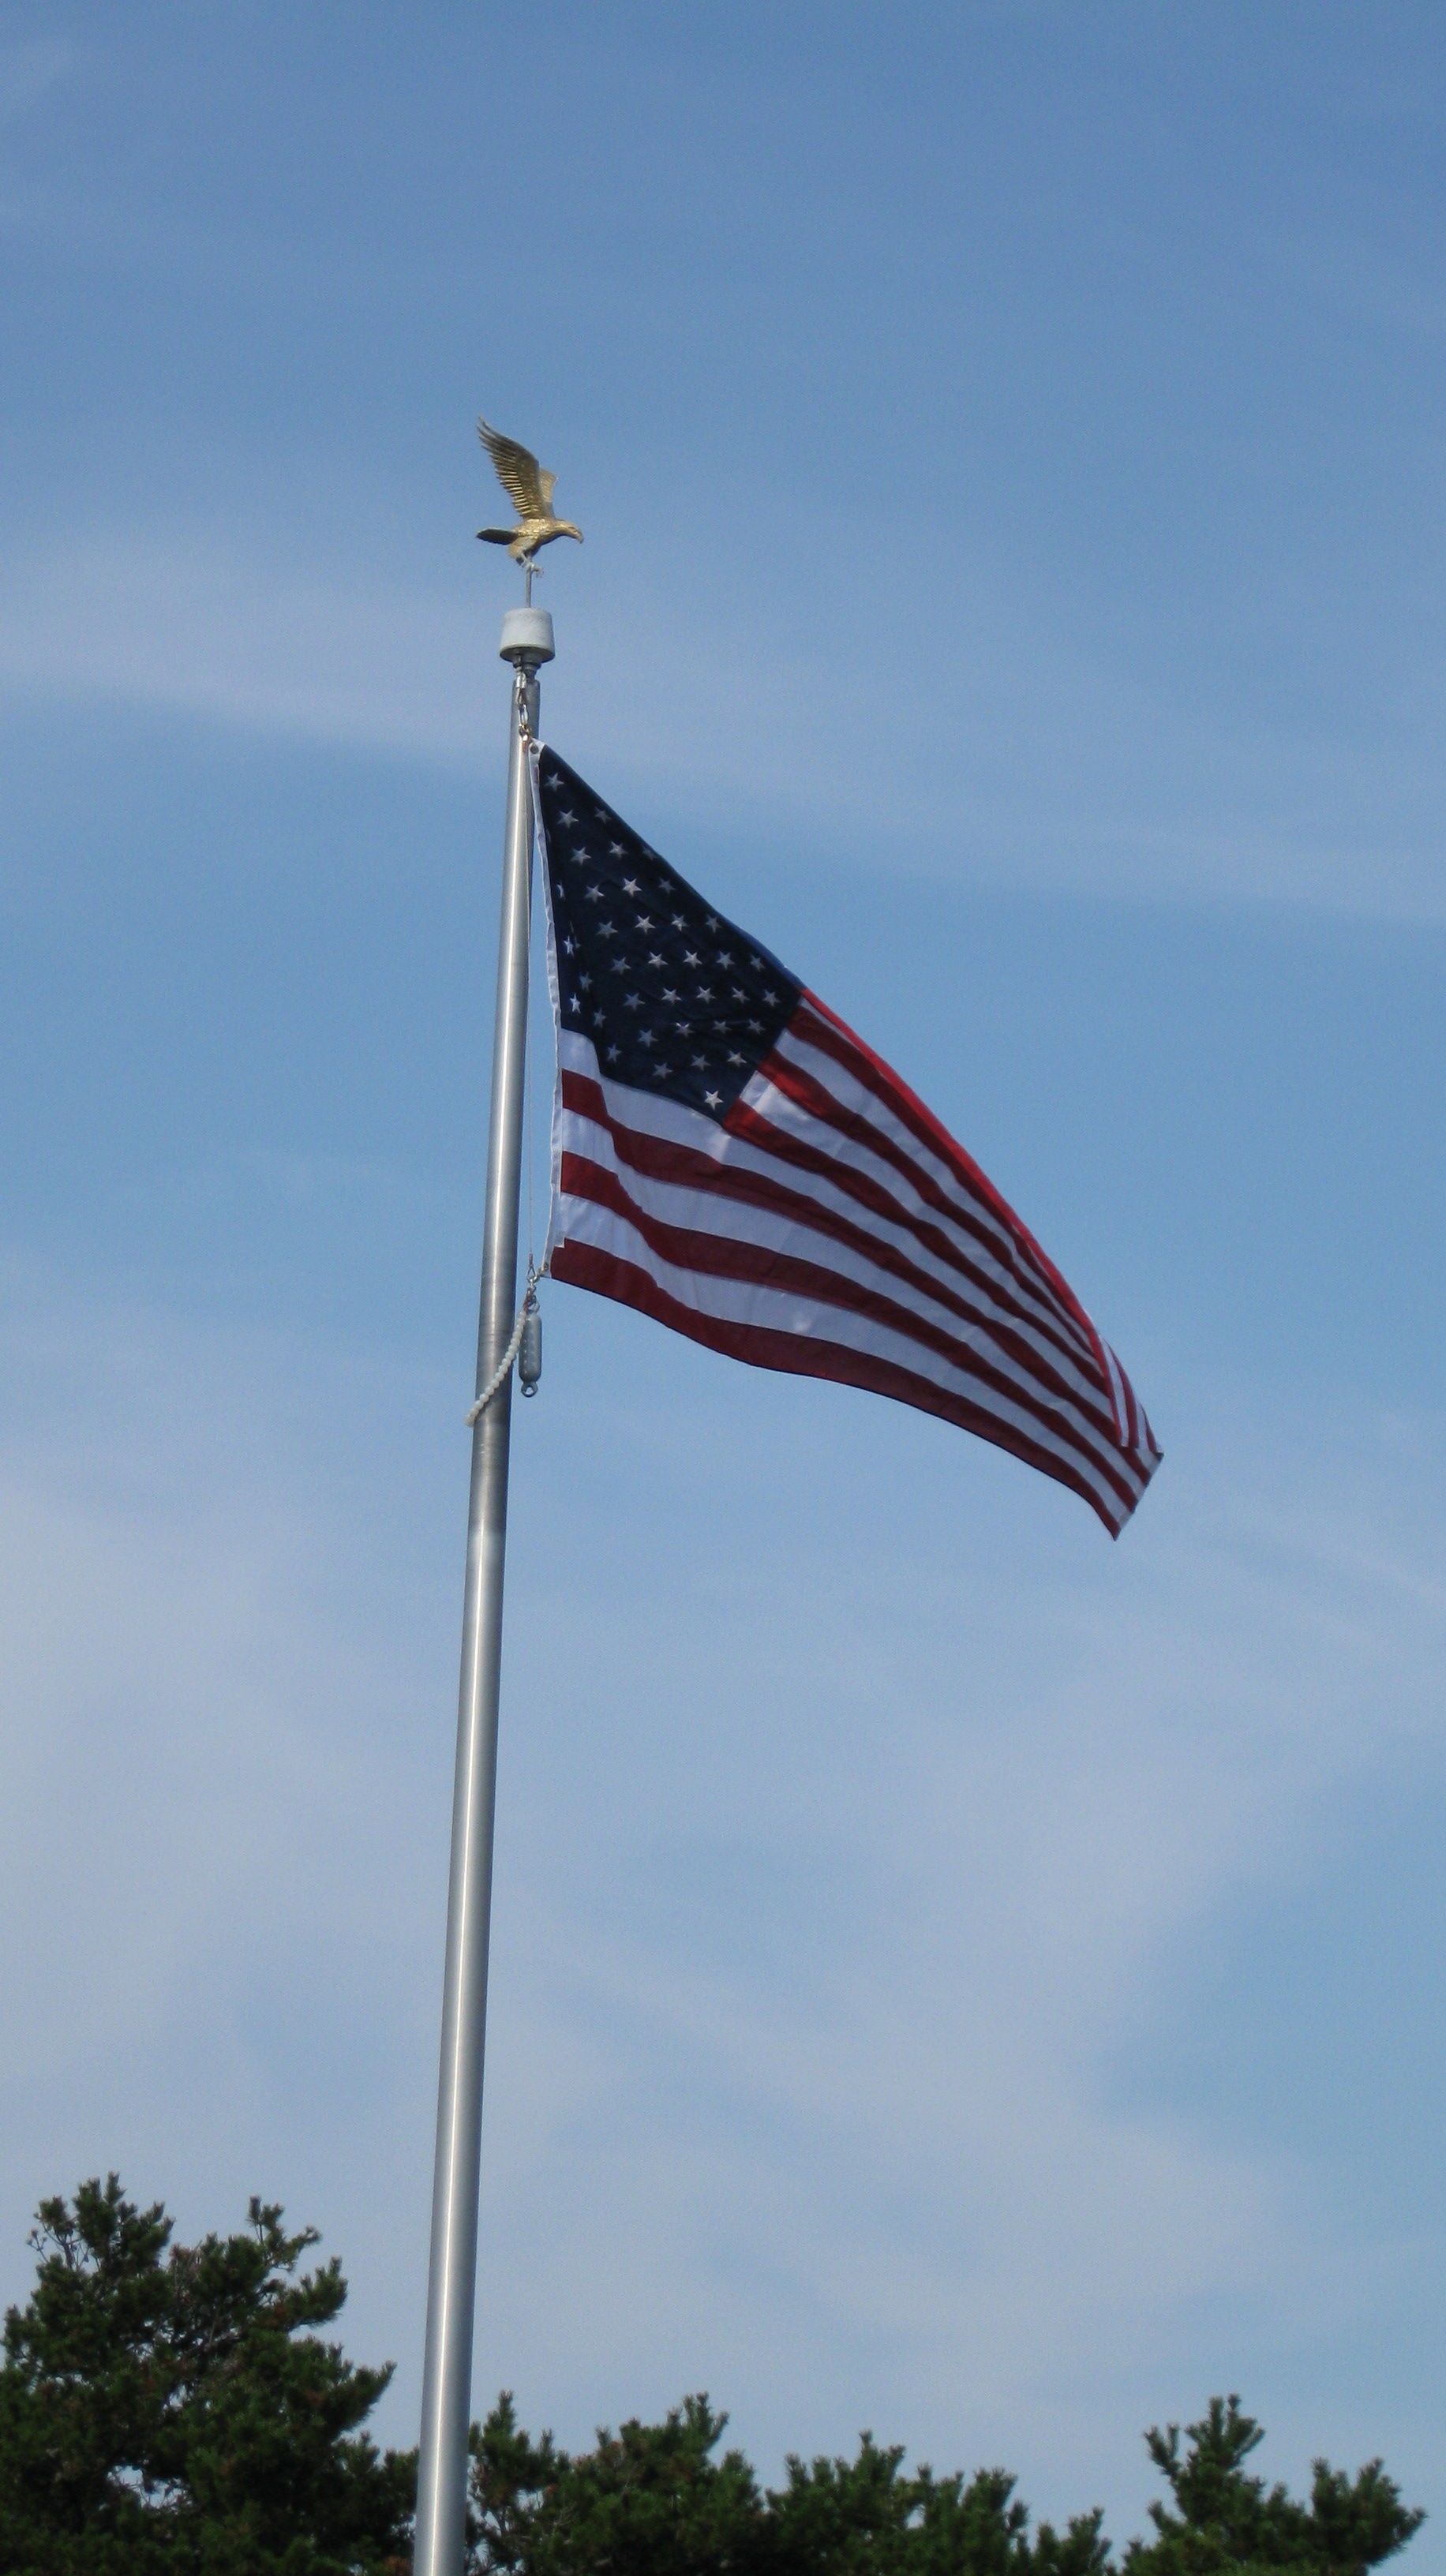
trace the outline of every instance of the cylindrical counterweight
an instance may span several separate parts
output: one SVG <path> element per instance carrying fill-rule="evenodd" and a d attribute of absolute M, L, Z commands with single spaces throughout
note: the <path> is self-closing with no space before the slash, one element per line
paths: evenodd
<path fill-rule="evenodd" d="M 541 1377 L 542 1361 L 542 1329 L 540 1312 L 535 1303 L 529 1305 L 524 1315 L 518 1355 L 518 1376 L 524 1395 L 534 1394 Z"/>

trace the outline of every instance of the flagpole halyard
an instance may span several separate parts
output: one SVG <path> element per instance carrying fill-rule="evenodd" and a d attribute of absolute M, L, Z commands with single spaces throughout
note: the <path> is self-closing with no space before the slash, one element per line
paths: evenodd
<path fill-rule="evenodd" d="M 510 1373 L 474 1422 L 446 1948 L 414 2576 L 461 2576 L 464 2552 L 499 1693 L 512 1387 Z M 514 669 L 476 1383 L 480 1393 L 499 1366 L 514 1331 L 530 939 L 530 880 L 533 825 L 528 740 L 537 736 L 539 666 L 553 657 L 552 618 L 529 604 L 504 618 L 501 652 Z"/>

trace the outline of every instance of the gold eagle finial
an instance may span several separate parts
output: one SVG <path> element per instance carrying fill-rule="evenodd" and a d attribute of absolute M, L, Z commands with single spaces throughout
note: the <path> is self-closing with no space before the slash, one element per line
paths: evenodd
<path fill-rule="evenodd" d="M 519 516 L 515 528 L 485 528 L 477 532 L 482 541 L 506 546 L 514 559 L 526 567 L 530 578 L 537 549 L 563 535 L 582 541 L 582 532 L 576 525 L 552 514 L 551 504 L 556 476 L 540 468 L 537 458 L 522 445 L 497 431 L 483 419 L 478 420 L 478 433 L 503 487 Z"/>

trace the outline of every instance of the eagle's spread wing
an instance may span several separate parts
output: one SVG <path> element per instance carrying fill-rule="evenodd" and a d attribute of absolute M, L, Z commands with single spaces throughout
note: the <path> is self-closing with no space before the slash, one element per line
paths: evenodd
<path fill-rule="evenodd" d="M 478 433 L 490 457 L 500 482 L 522 518 L 547 517 L 555 477 L 541 472 L 536 457 L 519 443 L 494 430 L 485 420 L 479 418 Z"/>

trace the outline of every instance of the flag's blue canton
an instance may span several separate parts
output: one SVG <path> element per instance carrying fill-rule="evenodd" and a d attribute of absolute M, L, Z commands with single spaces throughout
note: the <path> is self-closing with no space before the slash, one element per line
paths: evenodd
<path fill-rule="evenodd" d="M 803 987 L 762 946 L 716 913 L 549 749 L 539 756 L 542 813 L 556 947 L 561 1025 L 593 1040 L 604 1076 L 668 1098 L 722 1121 L 794 1012 Z"/>

